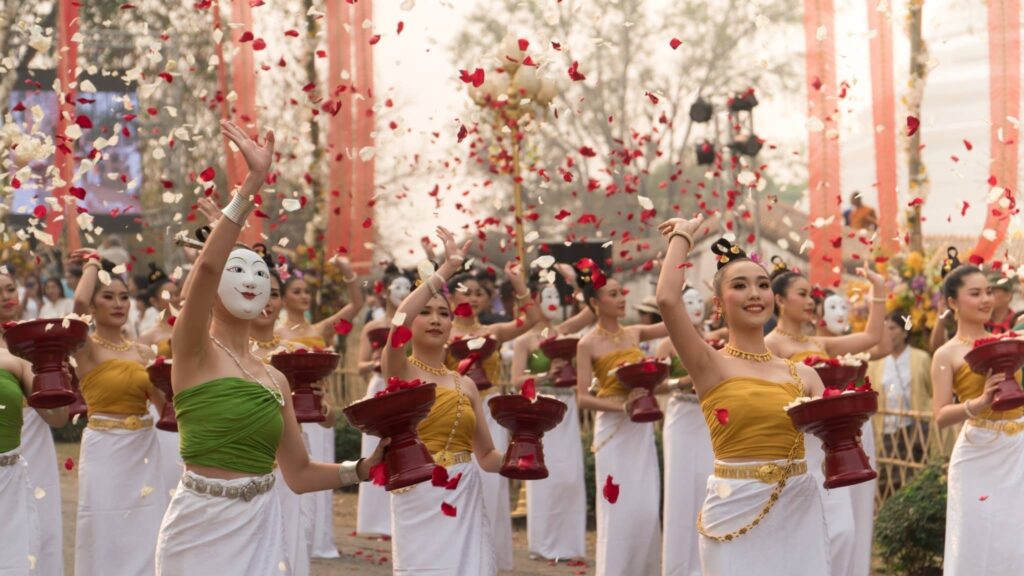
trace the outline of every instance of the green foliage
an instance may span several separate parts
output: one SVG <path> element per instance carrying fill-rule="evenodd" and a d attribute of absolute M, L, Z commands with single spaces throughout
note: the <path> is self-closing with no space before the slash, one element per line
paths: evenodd
<path fill-rule="evenodd" d="M 343 418 L 339 418 L 335 428 L 335 462 L 358 460 L 361 454 L 361 433 L 356 429 L 348 425 L 347 421 Z"/>
<path fill-rule="evenodd" d="M 947 491 L 946 473 L 941 464 L 932 464 L 917 474 L 912 481 L 886 501 L 878 512 L 875 523 L 875 537 L 878 553 L 886 567 L 887 573 L 914 576 L 926 576 L 941 573 L 945 536 Z"/>

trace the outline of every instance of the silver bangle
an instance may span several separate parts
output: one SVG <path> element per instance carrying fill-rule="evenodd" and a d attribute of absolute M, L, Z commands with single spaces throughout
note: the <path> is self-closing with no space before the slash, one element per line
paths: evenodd
<path fill-rule="evenodd" d="M 240 194 L 235 194 L 229 204 L 222 210 L 222 216 L 227 219 L 240 226 L 244 226 L 245 222 L 255 206 L 249 199 L 243 199 Z"/>
<path fill-rule="evenodd" d="M 362 459 L 355 461 L 345 461 L 339 464 L 339 476 L 343 487 L 360 483 L 357 468 Z"/>
<path fill-rule="evenodd" d="M 975 419 L 977 418 L 977 414 L 973 413 L 971 409 L 969 408 L 969 404 L 970 400 L 968 400 L 963 403 L 963 405 L 965 412 L 969 419 Z"/>

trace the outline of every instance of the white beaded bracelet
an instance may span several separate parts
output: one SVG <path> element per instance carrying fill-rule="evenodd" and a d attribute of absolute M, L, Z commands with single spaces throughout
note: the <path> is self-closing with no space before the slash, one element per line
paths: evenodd
<path fill-rule="evenodd" d="M 236 194 L 228 205 L 222 210 L 222 215 L 226 218 L 239 226 L 244 226 L 245 222 L 255 206 L 250 200 L 242 198 L 240 195 Z"/>

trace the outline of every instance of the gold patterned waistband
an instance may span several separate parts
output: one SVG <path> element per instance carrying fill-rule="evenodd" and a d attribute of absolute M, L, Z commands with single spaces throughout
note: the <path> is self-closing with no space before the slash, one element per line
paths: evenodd
<path fill-rule="evenodd" d="M 773 462 L 745 465 L 733 465 L 716 463 L 714 467 L 714 475 L 719 478 L 732 479 L 749 479 L 758 480 L 767 484 L 776 484 L 783 478 L 789 478 L 807 473 L 807 466 L 806 461 L 794 462 L 788 470 L 785 466 Z"/>
<path fill-rule="evenodd" d="M 8 454 L 0 455 L 0 467 L 5 467 L 14 465 L 20 461 L 20 453 L 14 453 L 12 454 Z"/>
<path fill-rule="evenodd" d="M 119 429 L 136 431 L 153 427 L 153 421 L 151 417 L 143 416 L 131 415 L 121 419 L 101 417 L 90 417 L 88 423 L 88 427 L 95 430 L 108 430 Z"/>
<path fill-rule="evenodd" d="M 974 427 L 982 428 L 1004 433 L 1008 435 L 1015 435 L 1024 431 L 1024 422 L 1013 420 L 992 420 L 976 418 L 974 419 L 969 419 L 968 423 Z"/>
<path fill-rule="evenodd" d="M 276 478 L 272 473 L 253 479 L 247 483 L 236 485 L 224 485 L 227 481 L 204 478 L 192 473 L 185 473 L 181 479 L 182 486 L 195 493 L 232 499 L 239 499 L 248 502 L 257 496 L 270 491 L 276 482 Z"/>
<path fill-rule="evenodd" d="M 440 451 L 432 455 L 435 463 L 446 468 L 452 466 L 459 464 L 470 462 L 472 458 L 471 452 L 466 451 L 452 453 L 450 452 Z"/>

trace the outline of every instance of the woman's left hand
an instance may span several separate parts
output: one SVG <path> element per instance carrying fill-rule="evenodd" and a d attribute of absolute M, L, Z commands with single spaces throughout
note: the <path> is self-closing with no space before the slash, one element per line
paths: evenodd
<path fill-rule="evenodd" d="M 244 131 L 231 121 L 222 120 L 220 124 L 224 135 L 236 145 L 246 162 L 250 173 L 262 176 L 266 176 L 269 172 L 273 161 L 275 142 L 275 137 L 273 131 L 267 131 L 262 147 L 255 139 L 249 137 Z"/>
<path fill-rule="evenodd" d="M 874 290 L 878 293 L 884 289 L 885 285 L 885 277 L 871 269 L 866 265 L 857 269 L 857 273 L 868 281 L 872 286 Z"/>

